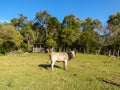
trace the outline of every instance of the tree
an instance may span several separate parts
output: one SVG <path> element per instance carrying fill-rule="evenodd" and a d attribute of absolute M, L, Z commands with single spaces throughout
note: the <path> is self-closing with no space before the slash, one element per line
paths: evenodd
<path fill-rule="evenodd" d="M 83 22 L 81 26 L 82 27 L 82 31 L 93 30 L 94 30 L 101 27 L 101 23 L 98 19 L 92 20 L 92 19 L 88 17 L 89 18 L 86 18 Z"/>
<path fill-rule="evenodd" d="M 28 22 L 27 21 L 27 17 L 22 14 L 19 14 L 19 18 L 15 18 L 11 19 L 11 23 L 14 25 L 17 30 L 25 30 L 26 28 L 26 26 Z"/>
<path fill-rule="evenodd" d="M 36 13 L 35 18 L 35 24 L 37 24 L 39 26 L 40 30 L 44 30 L 47 37 L 48 33 L 46 27 L 47 29 L 47 24 L 49 17 L 50 19 L 50 14 L 46 11 L 41 11 L 43 12 L 40 11 Z"/>
<path fill-rule="evenodd" d="M 97 31 L 100 27 L 101 29 L 101 22 L 97 19 L 93 20 L 90 18 L 86 18 L 81 24 L 80 32 L 81 31 L 79 34 L 81 35 L 78 35 L 78 38 L 76 42 L 77 46 L 79 51 L 86 52 L 90 53 L 88 52 L 94 52 L 95 50 L 96 48 L 97 50 L 98 44 L 97 43 L 96 36 L 100 36 L 99 35 Z"/>
<path fill-rule="evenodd" d="M 52 47 L 60 48 L 58 47 L 59 45 L 59 36 L 60 24 L 57 18 L 55 17 L 51 17 L 48 19 L 47 26 L 47 30 L 48 34 L 46 40 L 47 44 L 46 42 L 47 45 L 45 46 L 48 46 L 48 42 L 51 42 L 49 43 L 53 42 Z"/>
<path fill-rule="evenodd" d="M 4 52 L 9 52 L 11 50 L 19 49 L 19 46 L 20 48 L 22 41 L 23 43 L 23 38 L 19 32 L 20 31 L 16 31 L 14 27 L 12 25 L 8 24 L 1 24 L 0 27 L 0 39 L 2 42 L 1 41 L 1 46 L 4 50 Z"/>
<path fill-rule="evenodd" d="M 83 22 L 78 18 L 76 17 L 72 14 L 69 15 L 64 17 L 63 24 L 62 22 L 62 27 L 60 33 L 60 37 L 61 41 L 59 42 L 61 42 L 61 46 L 67 48 L 68 47 L 72 47 L 73 44 L 73 42 L 74 44 L 77 39 L 79 35 L 80 31 L 81 22 Z"/>
<path fill-rule="evenodd" d="M 24 38 L 24 42 L 27 42 L 28 51 L 31 51 L 31 49 L 35 41 L 35 34 L 33 30 L 29 28 L 28 30 L 22 30 L 20 31 Z"/>
<path fill-rule="evenodd" d="M 57 18 L 55 17 L 50 17 L 47 22 L 47 28 L 48 36 L 51 32 L 53 34 L 57 31 L 58 31 L 60 24 Z"/>
<path fill-rule="evenodd" d="M 81 48 L 81 52 L 87 53 L 91 53 L 95 51 L 98 46 L 98 45 L 95 38 L 95 32 L 90 30 L 85 31 L 87 32 L 81 32 L 78 42 L 78 44 Z"/>
<path fill-rule="evenodd" d="M 112 51 L 113 49 L 113 55 L 114 53 L 114 52 L 119 50 L 118 46 L 117 48 L 116 45 L 118 41 L 119 43 L 118 37 L 119 39 L 120 25 L 120 13 L 118 12 L 117 14 L 113 14 L 109 16 L 109 20 L 106 22 L 108 23 L 109 35 L 110 41 L 109 39 L 110 43 L 112 40 L 111 47 Z M 119 47 L 119 44 L 118 45 Z"/>
<path fill-rule="evenodd" d="M 48 48 L 50 49 L 54 47 L 56 47 L 57 43 L 56 45 L 56 40 L 55 42 L 52 38 L 48 38 L 46 41 L 46 43 L 45 43 Z"/>
<path fill-rule="evenodd" d="M 102 49 L 110 44 L 108 43 L 109 37 L 109 32 L 106 25 L 105 25 L 100 28 L 96 30 L 96 34 L 94 35 L 97 43 L 98 45 L 98 47 L 96 53 L 99 55 L 101 53 L 103 54 L 105 52 L 105 48 L 103 51 Z M 103 52 L 101 52 L 101 51 L 102 51 Z"/>

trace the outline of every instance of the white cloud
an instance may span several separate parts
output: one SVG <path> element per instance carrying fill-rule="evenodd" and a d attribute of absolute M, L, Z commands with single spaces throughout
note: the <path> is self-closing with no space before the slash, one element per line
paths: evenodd
<path fill-rule="evenodd" d="M 5 22 L 9 23 L 11 21 L 7 20 L 0 19 L 0 23 L 5 23 Z"/>

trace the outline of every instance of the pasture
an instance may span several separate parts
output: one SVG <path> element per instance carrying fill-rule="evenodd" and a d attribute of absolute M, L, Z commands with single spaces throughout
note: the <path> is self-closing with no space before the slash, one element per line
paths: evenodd
<path fill-rule="evenodd" d="M 49 64 L 50 62 L 49 55 L 44 53 L 30 53 L 32 54 L 28 54 L 19 56 L 0 56 L 0 90 L 120 90 L 120 61 L 115 58 L 116 57 L 99 56 L 95 55 L 91 55 L 77 54 L 75 58 L 74 58 L 69 62 L 68 63 L 68 70 L 64 70 L 63 67 L 63 63 L 55 63 L 54 71 L 52 71 Z"/>

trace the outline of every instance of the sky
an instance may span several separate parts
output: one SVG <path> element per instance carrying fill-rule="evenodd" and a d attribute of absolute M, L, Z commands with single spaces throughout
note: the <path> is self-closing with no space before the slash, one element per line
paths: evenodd
<path fill-rule="evenodd" d="M 6 21 L 8 22 L 13 18 L 17 18 L 19 17 L 18 14 L 22 14 L 27 17 L 28 17 L 28 20 L 31 20 L 35 18 L 35 15 L 37 12 L 46 10 L 53 16 L 57 17 L 61 23 L 66 15 L 74 14 L 74 15 L 82 20 L 85 20 L 85 18 L 89 17 L 93 19 L 99 19 L 102 23 L 106 23 L 108 19 L 111 14 L 117 14 L 115 13 L 120 12 L 120 0 L 0 0 L 0 22 Z"/>

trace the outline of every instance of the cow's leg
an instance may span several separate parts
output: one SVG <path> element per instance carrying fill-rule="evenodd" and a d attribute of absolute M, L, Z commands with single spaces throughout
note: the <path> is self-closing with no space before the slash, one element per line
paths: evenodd
<path fill-rule="evenodd" d="M 65 70 L 65 61 L 63 61 L 63 67 Z"/>
<path fill-rule="evenodd" d="M 52 71 L 55 63 L 55 61 L 51 61 L 51 67 Z"/>
<path fill-rule="evenodd" d="M 65 69 L 67 70 L 68 69 L 67 66 L 67 60 L 63 63 L 65 63 Z"/>

